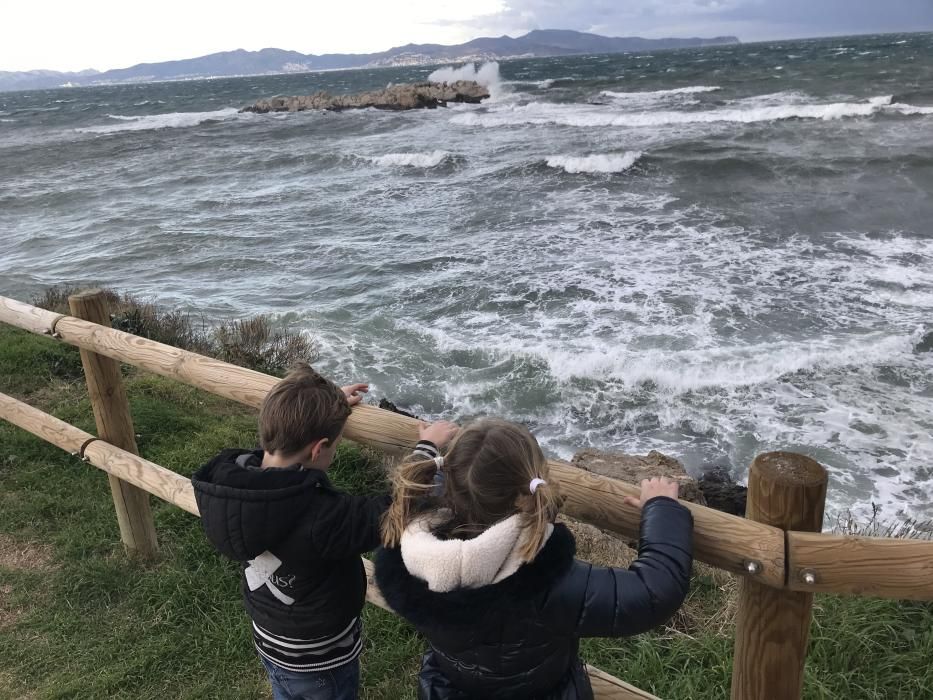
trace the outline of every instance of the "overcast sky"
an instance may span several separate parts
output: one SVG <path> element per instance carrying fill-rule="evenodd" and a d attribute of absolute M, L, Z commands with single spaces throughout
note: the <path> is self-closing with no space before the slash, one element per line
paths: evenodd
<path fill-rule="evenodd" d="M 319 0 L 169 0 L 128 2 L 123 0 L 6 0 L 0 8 L 0 70 L 52 69 L 56 70 L 111 69 L 143 62 L 188 58 L 224 50 L 274 47 L 312 53 L 380 51 L 407 42 L 456 44 L 478 36 L 507 34 L 516 36 L 536 28 L 574 29 L 607 35 L 648 37 L 736 35 L 743 41 L 897 31 L 933 31 L 933 0 L 345 0 L 323 2 Z"/>

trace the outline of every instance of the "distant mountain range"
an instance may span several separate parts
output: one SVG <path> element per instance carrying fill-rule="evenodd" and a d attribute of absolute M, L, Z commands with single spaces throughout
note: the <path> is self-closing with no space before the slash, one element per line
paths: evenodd
<path fill-rule="evenodd" d="M 271 48 L 254 51 L 238 50 L 211 54 L 197 58 L 154 63 L 142 63 L 128 68 L 103 71 L 60 72 L 43 70 L 19 72 L 0 72 L 0 91 L 38 89 L 68 86 L 84 86 L 217 77 L 291 73 L 337 69 L 437 64 L 443 62 L 483 61 L 516 58 L 645 51 L 740 43 L 736 37 L 647 39 L 636 37 L 608 37 L 568 30 L 536 30 L 516 38 L 507 36 L 478 38 L 462 44 L 450 46 L 435 44 L 410 44 L 371 54 L 332 54 L 316 55 Z"/>

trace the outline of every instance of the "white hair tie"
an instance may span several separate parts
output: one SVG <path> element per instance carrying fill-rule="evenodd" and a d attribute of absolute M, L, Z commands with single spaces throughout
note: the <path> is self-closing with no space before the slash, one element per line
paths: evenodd
<path fill-rule="evenodd" d="M 546 481 L 540 478 L 535 478 L 530 481 L 529 488 L 531 494 L 534 495 L 538 487 L 542 485 L 546 485 Z"/>
<path fill-rule="evenodd" d="M 444 457 L 439 455 L 433 458 L 437 470 L 441 470 L 444 464 Z"/>

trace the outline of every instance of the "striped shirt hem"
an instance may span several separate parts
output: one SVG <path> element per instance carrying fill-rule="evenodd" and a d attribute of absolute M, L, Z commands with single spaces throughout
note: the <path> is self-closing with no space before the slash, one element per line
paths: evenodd
<path fill-rule="evenodd" d="M 316 664 L 295 664 L 286 662 L 277 657 L 270 654 L 265 651 L 256 644 L 256 650 L 261 656 L 272 663 L 287 670 L 298 672 L 314 672 L 330 670 L 338 667 L 350 662 L 359 657 L 362 650 L 362 636 L 357 640 L 352 650 L 346 655 Z"/>
<path fill-rule="evenodd" d="M 285 669 L 300 672 L 324 671 L 338 667 L 351 661 L 358 657 L 362 649 L 361 621 L 355 617 L 344 630 L 331 637 L 311 639 L 302 639 L 277 635 L 253 623 L 254 644 L 258 653 L 265 659 Z"/>

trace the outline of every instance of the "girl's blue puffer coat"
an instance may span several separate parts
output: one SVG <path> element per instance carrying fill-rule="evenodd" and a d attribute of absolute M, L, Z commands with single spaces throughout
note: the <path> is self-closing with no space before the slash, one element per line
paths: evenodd
<path fill-rule="evenodd" d="M 643 505 L 638 557 L 629 569 L 603 568 L 575 559 L 575 541 L 565 526 L 558 524 L 537 557 L 500 582 L 476 588 L 437 592 L 407 570 L 400 549 L 382 549 L 376 555 L 376 580 L 391 608 L 410 621 L 431 644 L 422 661 L 418 696 L 423 700 L 495 700 L 499 699 L 584 700 L 593 697 L 588 678 L 577 651 L 580 637 L 620 637 L 642 633 L 667 621 L 682 604 L 687 594 L 692 563 L 692 517 L 688 509 L 671 498 L 657 497 Z"/>

